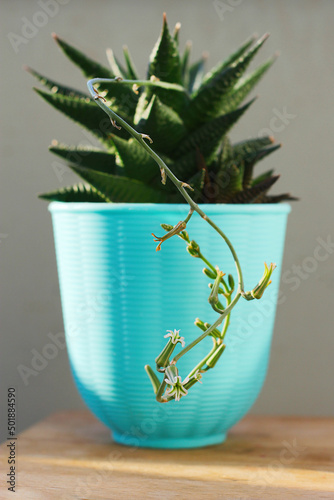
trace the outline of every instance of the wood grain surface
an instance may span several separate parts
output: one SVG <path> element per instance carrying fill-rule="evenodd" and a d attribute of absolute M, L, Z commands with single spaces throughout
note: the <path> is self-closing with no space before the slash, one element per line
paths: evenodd
<path fill-rule="evenodd" d="M 334 419 L 326 418 L 268 417 L 248 416 L 232 429 L 226 442 L 221 445 L 192 450 L 157 450 L 125 447 L 112 442 L 109 431 L 87 411 L 68 411 L 52 415 L 19 435 L 17 441 L 17 476 L 16 493 L 8 492 L 4 479 L 8 470 L 6 442 L 1 447 L 1 499 L 44 500 L 52 499 L 65 500 L 153 499 L 157 500 L 188 499 L 219 499 L 240 500 L 263 499 L 334 499 Z"/>

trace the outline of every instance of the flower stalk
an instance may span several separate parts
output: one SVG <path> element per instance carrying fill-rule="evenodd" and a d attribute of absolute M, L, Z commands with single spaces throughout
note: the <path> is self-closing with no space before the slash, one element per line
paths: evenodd
<path fill-rule="evenodd" d="M 188 390 L 200 380 L 204 372 L 213 368 L 219 360 L 226 347 L 223 341 L 229 325 L 231 312 L 242 296 L 247 300 L 260 299 L 269 284 L 275 265 L 265 266 L 265 271 L 263 276 L 256 287 L 251 292 L 245 292 L 242 269 L 234 247 L 226 235 L 194 201 L 186 190 L 194 190 L 188 184 L 178 179 L 146 141 L 153 142 L 150 136 L 139 133 L 122 118 L 106 105 L 106 100 L 93 85 L 99 86 L 105 82 L 117 84 L 120 80 L 119 78 L 112 79 L 96 78 L 87 82 L 90 94 L 94 100 L 109 117 L 113 126 L 124 128 L 149 154 L 157 163 L 161 173 L 161 180 L 164 185 L 168 177 L 178 190 L 189 205 L 189 213 L 185 220 L 179 222 L 174 226 L 165 224 L 161 225 L 167 232 L 164 236 L 158 237 L 151 233 L 158 243 L 156 251 L 160 251 L 162 243 L 172 237 L 177 235 L 187 243 L 187 250 L 190 255 L 203 261 L 206 266 L 203 270 L 204 274 L 214 282 L 210 284 L 211 291 L 208 299 L 211 306 L 219 315 L 218 319 L 212 324 L 204 323 L 197 318 L 195 324 L 204 332 L 185 347 L 184 338 L 179 335 L 179 330 L 169 330 L 165 336 L 170 339 L 155 360 L 157 371 L 164 374 L 161 382 L 149 365 L 144 366 L 152 385 L 157 401 L 163 403 L 173 400 L 178 401 L 188 394 Z M 238 284 L 233 300 L 232 295 L 235 288 L 234 280 L 232 274 L 228 275 L 228 285 L 224 279 L 225 274 L 209 262 L 203 255 L 198 244 L 194 240 L 190 240 L 186 227 L 194 212 L 195 212 L 219 234 L 231 252 L 234 262 L 238 279 Z M 209 353 L 194 367 L 186 378 L 182 381 L 176 364 L 179 359 L 186 354 L 207 336 L 211 336 L 213 340 L 213 346 Z M 122 84 L 127 83 L 137 93 L 139 86 L 148 83 L 137 80 L 123 80 Z M 172 85 L 174 90 L 181 91 L 182 87 L 174 84 L 168 84 L 152 80 L 152 85 L 170 88 Z M 177 343 L 181 343 L 182 349 L 170 360 Z M 224 296 L 226 303 L 225 308 L 220 302 L 219 295 Z M 224 324 L 221 333 L 218 328 L 224 320 Z"/>

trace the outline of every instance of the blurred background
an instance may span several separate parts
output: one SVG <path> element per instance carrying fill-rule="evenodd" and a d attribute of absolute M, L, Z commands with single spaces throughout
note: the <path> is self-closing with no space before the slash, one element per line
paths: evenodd
<path fill-rule="evenodd" d="M 88 143 L 92 140 L 76 125 L 42 101 L 31 89 L 37 82 L 21 68 L 26 64 L 55 80 L 86 92 L 86 83 L 80 72 L 60 51 L 51 36 L 53 32 L 107 66 L 105 49 L 109 47 L 121 58 L 123 44 L 128 45 L 140 73 L 144 78 L 149 54 L 160 32 L 164 10 L 171 30 L 178 20 L 182 25 L 180 36 L 181 48 L 189 38 L 193 41 L 193 59 L 197 58 L 205 51 L 209 52 L 208 69 L 231 52 L 252 34 L 270 32 L 271 36 L 256 58 L 253 68 L 278 50 L 281 55 L 255 90 L 259 98 L 230 135 L 234 141 L 254 137 L 268 129 L 284 147 L 257 166 L 258 173 L 273 168 L 282 176 L 272 192 L 290 192 L 302 200 L 293 204 L 288 225 L 281 289 L 268 375 L 263 390 L 251 412 L 261 414 L 298 415 L 334 415 L 333 386 L 334 373 L 333 352 L 334 245 L 333 202 L 334 170 L 331 149 L 334 134 L 333 95 L 334 2 L 330 0 L 223 0 L 219 1 L 179 0 L 106 1 L 102 0 L 12 0 L 1 2 L 1 157 L 2 161 L 0 246 L 1 258 L 1 358 L 0 369 L 1 391 L 1 426 L 4 433 L 7 387 L 15 387 L 17 391 L 18 431 L 56 410 L 84 407 L 72 381 L 65 348 L 60 347 L 39 371 L 33 370 L 33 361 L 63 328 L 51 221 L 46 202 L 37 199 L 37 193 L 56 189 L 74 182 L 76 176 L 58 166 L 60 162 L 47 149 L 54 138 L 69 144 Z M 50 14 L 40 16 L 52 4 Z"/>

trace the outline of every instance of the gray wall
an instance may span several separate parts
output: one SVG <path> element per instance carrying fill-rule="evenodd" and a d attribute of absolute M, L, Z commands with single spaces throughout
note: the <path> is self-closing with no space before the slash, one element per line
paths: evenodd
<path fill-rule="evenodd" d="M 282 175 L 276 191 L 291 191 L 302 199 L 293 205 L 287 236 L 282 285 L 282 301 L 278 308 L 269 373 L 262 393 L 252 412 L 266 414 L 333 415 L 333 346 L 334 255 L 332 246 L 318 254 L 319 238 L 334 240 L 334 230 L 332 221 L 334 168 L 330 150 L 334 135 L 333 112 L 333 35 L 334 2 L 323 0 L 237 0 L 223 0 L 219 2 L 193 0 L 117 1 L 58 0 L 59 11 L 23 40 L 12 35 L 21 35 L 27 19 L 42 24 L 44 19 L 35 14 L 42 10 L 38 1 L 1 1 L 1 132 L 2 178 L 0 244 L 2 269 L 1 304 L 1 422 L 5 414 L 5 389 L 11 385 L 17 388 L 19 430 L 58 409 L 83 407 L 71 378 L 66 352 L 63 348 L 36 376 L 30 376 L 25 386 L 16 368 L 20 365 L 31 367 L 34 349 L 40 353 L 49 341 L 48 334 L 55 334 L 63 330 L 50 218 L 46 204 L 36 199 L 36 193 L 69 184 L 74 179 L 69 172 L 57 177 L 53 157 L 46 149 L 53 138 L 72 144 L 88 141 L 79 128 L 44 103 L 30 88 L 36 83 L 21 67 L 25 63 L 61 82 L 85 90 L 85 82 L 78 71 L 59 51 L 50 35 L 53 31 L 106 64 L 104 49 L 110 46 L 120 55 L 123 43 L 129 46 L 140 71 L 144 76 L 148 55 L 160 31 L 162 12 L 166 9 L 170 26 L 179 20 L 182 24 L 181 43 L 192 38 L 194 56 L 199 56 L 204 49 L 210 52 L 209 65 L 215 63 L 253 33 L 271 32 L 271 36 L 256 61 L 261 62 L 278 49 L 282 55 L 257 89 L 260 98 L 235 129 L 233 139 L 255 136 L 264 128 L 269 128 L 284 147 L 258 167 L 259 171 L 273 167 Z M 274 120 L 278 113 L 287 115 L 283 120 Z"/>

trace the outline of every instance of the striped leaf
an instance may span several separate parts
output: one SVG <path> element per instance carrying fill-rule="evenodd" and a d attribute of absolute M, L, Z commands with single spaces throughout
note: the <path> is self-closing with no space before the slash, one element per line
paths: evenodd
<path fill-rule="evenodd" d="M 264 180 L 256 185 L 247 189 L 245 189 L 235 194 L 228 199 L 228 203 L 257 203 L 262 202 L 263 198 L 261 199 L 268 191 L 271 186 L 278 180 L 280 176 L 276 175 L 268 178 Z"/>
<path fill-rule="evenodd" d="M 154 150 L 167 154 L 171 153 L 180 142 L 187 134 L 186 128 L 178 114 L 170 107 L 162 103 L 158 96 L 153 96 L 149 105 L 142 115 L 142 120 L 139 122 L 138 127 L 140 131 L 147 134 L 152 138 Z"/>
<path fill-rule="evenodd" d="M 57 155 L 72 164 L 101 172 L 117 175 L 121 175 L 120 171 L 121 169 L 116 165 L 115 156 L 114 154 L 102 151 L 95 148 L 87 147 L 72 147 L 65 145 L 53 145 L 48 149 L 53 153 Z"/>
<path fill-rule="evenodd" d="M 198 124 L 211 119 L 219 115 L 224 104 L 226 97 L 245 71 L 251 61 L 267 38 L 266 34 L 244 55 L 240 58 L 233 65 L 223 69 L 205 82 L 201 86 L 193 97 L 186 111 L 185 118 L 186 124 L 192 129 L 196 128 Z"/>
<path fill-rule="evenodd" d="M 110 141 L 109 137 L 111 133 L 115 133 L 116 130 L 112 125 L 106 114 L 91 100 L 81 99 L 74 98 L 57 94 L 51 94 L 39 89 L 34 89 L 41 97 L 54 107 L 79 124 L 88 130 L 104 142 L 105 144 L 110 145 Z M 117 131 L 118 135 L 124 135 L 124 131 L 122 129 L 121 131 Z"/>
<path fill-rule="evenodd" d="M 275 139 L 271 136 L 264 136 L 259 138 L 251 139 L 247 140 L 236 143 L 233 146 L 233 156 L 238 158 L 239 157 L 244 157 L 255 153 L 265 147 L 273 143 Z"/>
<path fill-rule="evenodd" d="M 181 74 L 182 69 L 178 49 L 177 43 L 171 35 L 170 35 L 165 14 L 164 14 L 162 31 L 158 40 L 150 56 L 150 61 L 148 69 L 147 79 L 149 79 L 153 76 L 166 82 L 181 84 L 182 83 Z"/>
<path fill-rule="evenodd" d="M 124 171 L 124 175 L 129 178 L 136 179 L 147 183 L 159 175 L 159 169 L 157 164 L 145 149 L 134 139 L 127 140 L 112 136 L 112 140 L 116 149 L 119 159 Z"/>
<path fill-rule="evenodd" d="M 178 157 L 189 152 L 197 148 L 205 158 L 207 165 L 215 158 L 216 152 L 221 143 L 223 137 L 238 120 L 254 101 L 254 99 L 244 106 L 230 113 L 218 117 L 204 124 L 195 131 L 191 133 L 185 138 L 174 152 L 174 156 Z"/>
<path fill-rule="evenodd" d="M 112 175 L 74 166 L 70 166 L 71 169 L 92 186 L 110 202 L 139 203 L 163 203 L 165 199 L 165 196 L 163 192 L 154 189 L 144 183 L 137 180 L 119 176 Z"/>
<path fill-rule="evenodd" d="M 129 50 L 127 46 L 124 46 L 123 49 L 124 58 L 126 63 L 127 71 L 127 78 L 131 80 L 138 80 L 139 78 L 138 74 L 131 56 Z"/>
<path fill-rule="evenodd" d="M 74 202 L 104 203 L 108 200 L 103 196 L 91 186 L 80 183 L 79 184 L 63 188 L 59 190 L 46 193 L 39 195 L 39 198 L 49 201 Z"/>
<path fill-rule="evenodd" d="M 213 78 L 217 75 L 223 70 L 234 63 L 240 58 L 242 57 L 244 53 L 248 50 L 255 41 L 255 37 L 251 37 L 251 38 L 247 40 L 234 52 L 226 59 L 219 63 L 206 74 L 203 79 L 203 83 L 204 83 Z"/>
<path fill-rule="evenodd" d="M 51 90 L 52 94 L 58 94 L 76 98 L 86 99 L 90 100 L 87 94 L 77 90 L 70 87 L 64 86 L 55 81 L 48 78 L 29 67 L 25 65 L 24 69 L 37 79 L 42 85 Z"/>
<path fill-rule="evenodd" d="M 276 59 L 276 57 L 273 57 L 259 67 L 247 77 L 239 81 L 236 86 L 232 89 L 224 101 L 222 105 L 222 112 L 228 112 L 234 109 L 240 105 L 261 79 Z"/>
<path fill-rule="evenodd" d="M 66 42 L 60 38 L 55 34 L 53 34 L 53 37 L 62 50 L 71 61 L 80 68 L 86 78 L 114 78 L 115 75 L 107 68 L 86 56 L 86 55 Z"/>

